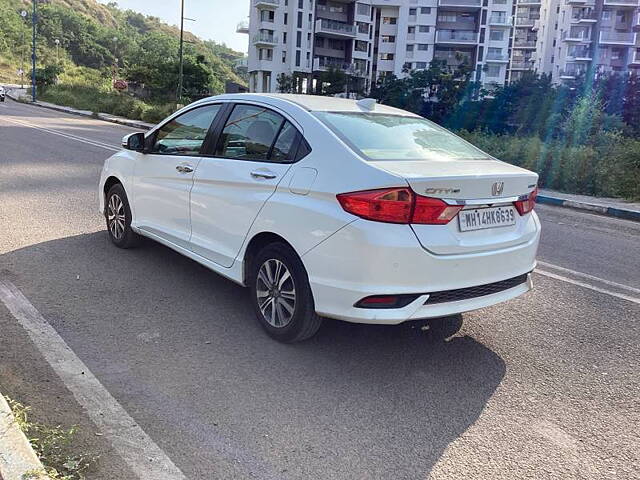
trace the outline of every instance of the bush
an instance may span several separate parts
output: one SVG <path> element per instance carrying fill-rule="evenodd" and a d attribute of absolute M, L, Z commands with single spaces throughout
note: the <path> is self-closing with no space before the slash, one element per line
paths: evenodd
<path fill-rule="evenodd" d="M 174 106 L 170 104 L 151 105 L 144 102 L 127 94 L 111 90 L 83 85 L 79 82 L 74 85 L 61 84 L 48 87 L 40 93 L 40 99 L 44 101 L 99 113 L 105 113 L 132 119 L 141 120 L 153 123 L 157 123 L 174 111 Z"/>
<path fill-rule="evenodd" d="M 596 137 L 587 145 L 568 145 L 565 141 L 558 139 L 544 142 L 538 137 L 518 137 L 511 135 L 495 135 L 478 131 L 459 131 L 460 135 L 483 150 L 499 159 L 538 172 L 540 186 L 570 193 L 604 196 L 622 197 L 631 200 L 640 200 L 640 141 L 630 138 L 626 138 L 614 132 L 603 133 Z"/>

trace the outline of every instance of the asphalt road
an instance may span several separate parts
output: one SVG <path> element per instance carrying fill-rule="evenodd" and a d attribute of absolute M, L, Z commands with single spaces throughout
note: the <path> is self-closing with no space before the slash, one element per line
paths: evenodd
<path fill-rule="evenodd" d="M 327 321 L 317 337 L 299 345 L 281 345 L 267 338 L 256 323 L 243 289 L 150 240 L 137 250 L 121 251 L 109 244 L 97 206 L 96 185 L 103 160 L 112 153 L 101 144 L 117 147 L 127 128 L 10 102 L 0 105 L 0 275 L 14 283 L 133 418 L 190 479 L 548 479 L 640 479 L 640 305 L 622 297 L 640 297 L 640 224 L 541 205 L 537 207 L 544 229 L 539 257 L 545 274 L 534 274 L 535 291 L 505 304 L 456 317 L 415 324 L 381 327 Z M 0 391 L 32 405 L 36 419 L 80 427 L 79 446 L 90 455 L 101 455 L 88 478 L 95 479 L 134 478 L 38 352 L 14 318 L 0 304 Z"/>

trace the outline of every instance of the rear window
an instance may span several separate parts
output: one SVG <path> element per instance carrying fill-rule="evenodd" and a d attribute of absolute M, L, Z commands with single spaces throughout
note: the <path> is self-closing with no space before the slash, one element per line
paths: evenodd
<path fill-rule="evenodd" d="M 370 113 L 336 112 L 315 112 L 316 116 L 356 151 L 369 160 L 375 161 L 394 160 L 419 160 L 446 161 L 468 159 L 487 159 L 488 155 L 464 140 L 432 122 L 422 118 L 415 117 Z"/>

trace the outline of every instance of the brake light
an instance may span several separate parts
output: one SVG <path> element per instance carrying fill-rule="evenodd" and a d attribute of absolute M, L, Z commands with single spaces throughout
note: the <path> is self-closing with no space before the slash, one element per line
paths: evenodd
<path fill-rule="evenodd" d="M 537 186 L 528 196 L 526 199 L 515 201 L 514 204 L 515 207 L 521 216 L 525 215 L 533 210 L 535 205 L 535 200 L 537 196 L 538 192 Z"/>
<path fill-rule="evenodd" d="M 447 224 L 464 207 L 460 206 L 450 206 L 442 200 L 418 195 L 409 188 L 392 188 L 385 189 L 354 192 L 336 195 L 338 200 L 344 210 L 357 216 L 370 220 L 389 223 L 412 224 Z"/>

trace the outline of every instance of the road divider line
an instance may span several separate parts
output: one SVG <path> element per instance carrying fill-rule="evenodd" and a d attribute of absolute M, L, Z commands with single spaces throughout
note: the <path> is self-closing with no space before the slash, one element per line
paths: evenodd
<path fill-rule="evenodd" d="M 87 412 L 90 418 L 110 442 L 116 452 L 137 476 L 140 480 L 187 480 L 184 475 L 106 389 L 71 349 L 64 340 L 20 291 L 8 280 L 0 278 L 0 299 L 14 317 L 26 331 L 33 342 L 49 364 L 71 392 L 79 403 Z"/>
<path fill-rule="evenodd" d="M 632 287 L 588 274 L 581 272 L 576 271 L 549 263 L 541 261 L 538 261 L 537 264 L 546 267 L 554 269 L 577 276 L 583 278 L 596 281 L 604 284 L 628 291 L 635 293 L 640 294 L 640 289 Z"/>
<path fill-rule="evenodd" d="M 550 272 L 536 268 L 534 272 L 544 276 L 569 283 L 578 286 L 592 290 L 601 293 L 632 302 L 640 305 L 640 298 L 628 295 L 615 292 L 605 289 L 560 275 Z"/>
<path fill-rule="evenodd" d="M 76 141 L 84 143 L 101 148 L 116 152 L 120 151 L 120 149 L 114 146 L 94 140 L 83 137 L 80 137 L 72 134 L 60 132 L 58 131 L 32 124 L 31 123 L 14 119 L 9 119 L 5 117 L 2 117 L 2 121 L 3 120 L 16 124 L 35 129 Z"/>

